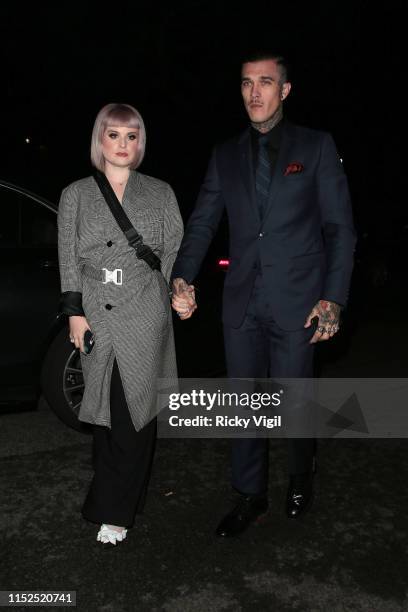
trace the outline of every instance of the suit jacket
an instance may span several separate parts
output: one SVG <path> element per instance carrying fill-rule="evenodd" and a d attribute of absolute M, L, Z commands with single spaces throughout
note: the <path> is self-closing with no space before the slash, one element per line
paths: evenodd
<path fill-rule="evenodd" d="M 60 276 L 63 296 L 78 295 L 82 298 L 82 308 L 95 338 L 95 346 L 89 355 L 80 354 L 86 384 L 79 415 L 79 420 L 110 427 L 110 380 L 114 358 L 116 357 L 129 410 L 135 429 L 139 430 L 157 414 L 157 383 L 159 378 L 176 379 L 177 373 L 171 313 L 167 282 L 182 236 L 182 221 L 174 194 L 169 185 L 157 179 L 131 171 L 122 201 L 126 213 L 145 241 L 161 257 L 163 274 L 153 270 L 142 260 L 137 259 L 134 249 L 129 245 L 106 203 L 93 177 L 85 178 L 69 185 L 62 193 L 58 214 Z M 85 270 L 90 266 L 94 269 L 123 269 L 123 284 L 104 283 L 89 276 Z"/>
<path fill-rule="evenodd" d="M 183 277 L 190 284 L 197 274 L 208 247 L 217 229 L 224 207 L 226 207 L 229 224 L 229 251 L 230 263 L 224 284 L 223 317 L 224 324 L 238 328 L 243 320 L 256 275 L 261 271 L 267 299 L 270 303 L 275 320 L 282 329 L 291 330 L 300 329 L 315 303 L 321 298 L 346 305 L 352 269 L 355 235 L 347 180 L 332 138 L 328 133 L 297 126 L 284 122 L 280 149 L 273 173 L 267 209 L 262 222 L 259 215 L 256 198 L 250 138 L 250 129 L 215 148 L 194 210 L 187 225 L 183 241 L 172 272 L 172 277 Z M 288 164 L 302 164 L 302 171 L 285 175 Z"/>

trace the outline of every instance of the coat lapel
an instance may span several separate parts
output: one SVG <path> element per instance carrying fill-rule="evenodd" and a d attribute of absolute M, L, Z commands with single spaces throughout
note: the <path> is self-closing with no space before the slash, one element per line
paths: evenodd
<path fill-rule="evenodd" d="M 139 174 L 135 171 L 131 171 L 123 196 L 122 201 L 123 208 L 128 216 L 131 215 L 135 208 L 140 207 L 145 208 L 145 201 L 140 197 L 141 193 L 141 182 Z M 117 223 L 106 202 L 104 197 L 99 188 L 94 178 L 92 176 L 92 183 L 93 195 L 92 199 L 96 214 L 105 224 L 109 223 L 111 227 L 116 229 L 118 227 Z"/>
<path fill-rule="evenodd" d="M 110 211 L 102 193 L 94 177 L 90 177 L 91 183 L 91 190 L 90 199 L 92 202 L 92 206 L 94 209 L 95 214 L 99 217 L 105 218 L 111 215 Z"/>
<path fill-rule="evenodd" d="M 144 207 L 145 204 L 143 199 L 141 196 L 141 180 L 139 175 L 137 171 L 131 171 L 129 177 L 123 196 L 122 201 L 123 207 L 127 214 L 135 209 L 140 207 Z"/>

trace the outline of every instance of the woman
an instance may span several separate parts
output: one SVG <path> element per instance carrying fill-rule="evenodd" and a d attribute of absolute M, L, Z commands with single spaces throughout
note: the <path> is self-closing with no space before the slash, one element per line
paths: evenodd
<path fill-rule="evenodd" d="M 168 184 L 135 171 L 141 163 L 144 155 L 146 136 L 143 120 L 137 110 L 127 104 L 108 104 L 98 113 L 92 133 L 91 158 L 93 166 L 105 175 L 128 217 L 143 240 L 161 260 L 161 272 L 153 269 L 142 259 L 138 259 L 109 209 L 95 179 L 91 176 L 71 184 L 62 193 L 58 216 L 62 311 L 69 316 L 69 338 L 80 350 L 85 383 L 85 390 L 79 414 L 79 420 L 93 424 L 94 444 L 94 476 L 82 510 L 83 515 L 87 520 L 101 524 L 97 539 L 103 543 L 122 541 L 134 522 L 135 514 L 142 510 L 152 462 L 156 435 L 157 383 L 158 378 L 177 378 L 177 373 L 168 285 L 171 269 L 182 238 L 183 226 L 175 196 Z M 95 341 L 91 352 L 84 354 L 84 333 L 90 329 Z"/>

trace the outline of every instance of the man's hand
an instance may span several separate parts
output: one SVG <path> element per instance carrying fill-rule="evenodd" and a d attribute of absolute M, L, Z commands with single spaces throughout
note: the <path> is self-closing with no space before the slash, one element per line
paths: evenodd
<path fill-rule="evenodd" d="M 188 285 L 184 279 L 180 278 L 173 279 L 172 302 L 172 307 L 177 313 L 180 319 L 183 320 L 190 318 L 195 310 L 198 308 L 195 300 L 195 289 L 193 285 Z"/>
<path fill-rule="evenodd" d="M 341 308 L 337 303 L 323 300 L 320 300 L 314 307 L 308 317 L 304 326 L 306 328 L 310 327 L 314 318 L 318 317 L 318 323 L 316 331 L 309 343 L 315 343 L 319 341 L 328 340 L 336 334 L 339 328 L 340 312 Z"/>

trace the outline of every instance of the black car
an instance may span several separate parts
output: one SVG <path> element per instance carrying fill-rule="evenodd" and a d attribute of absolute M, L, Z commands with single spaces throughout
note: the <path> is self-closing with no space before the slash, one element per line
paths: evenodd
<path fill-rule="evenodd" d="M 1 222 L 0 231 L 0 261 L 1 287 L 0 312 L 2 324 L 2 338 L 0 354 L 0 407 L 17 410 L 37 402 L 42 388 L 45 397 L 52 408 L 67 424 L 81 431 L 88 430 L 77 418 L 83 390 L 83 380 L 78 353 L 69 342 L 65 317 L 58 315 L 60 291 L 57 248 L 57 206 L 26 190 L 4 181 L 0 181 Z"/>

